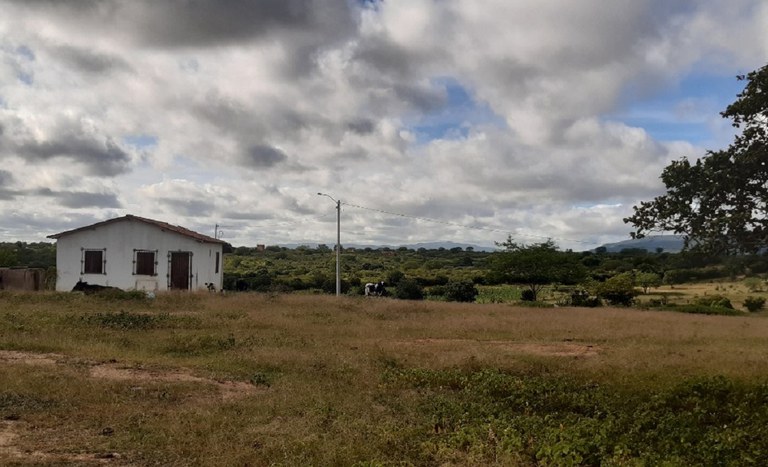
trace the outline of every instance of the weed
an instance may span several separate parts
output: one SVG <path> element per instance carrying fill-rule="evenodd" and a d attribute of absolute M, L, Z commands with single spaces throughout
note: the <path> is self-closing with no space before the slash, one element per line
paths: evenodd
<path fill-rule="evenodd" d="M 136 313 L 121 311 L 117 313 L 108 312 L 85 316 L 81 318 L 84 322 L 108 328 L 127 330 L 145 330 L 154 328 L 168 320 L 168 314 L 153 315 L 142 313 Z"/>

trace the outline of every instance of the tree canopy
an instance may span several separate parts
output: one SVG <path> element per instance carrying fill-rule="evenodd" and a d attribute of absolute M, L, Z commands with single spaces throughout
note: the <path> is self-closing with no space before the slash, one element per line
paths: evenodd
<path fill-rule="evenodd" d="M 754 253 L 768 245 L 768 142 L 768 65 L 736 78 L 746 82 L 745 88 L 721 115 L 732 120 L 733 126 L 742 130 L 729 147 L 723 150 L 711 151 L 693 163 L 686 158 L 674 161 L 662 171 L 661 178 L 667 189 L 666 194 L 634 207 L 634 214 L 623 220 L 637 228 L 631 235 L 635 238 L 641 238 L 647 233 L 657 231 L 673 232 L 684 236 L 686 248 L 713 254 Z"/>
<path fill-rule="evenodd" d="M 496 253 L 491 262 L 491 270 L 493 274 L 507 282 L 525 284 L 531 292 L 533 300 L 537 300 L 539 291 L 545 286 L 554 283 L 575 283 L 585 278 L 585 269 L 579 261 L 579 257 L 571 253 L 559 251 L 555 243 L 550 240 L 529 245 L 518 244 L 509 237 L 506 241 L 498 244 L 506 251 Z"/>

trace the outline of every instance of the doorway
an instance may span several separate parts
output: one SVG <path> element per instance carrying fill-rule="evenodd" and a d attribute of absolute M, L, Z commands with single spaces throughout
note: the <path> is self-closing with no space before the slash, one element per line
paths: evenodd
<path fill-rule="evenodd" d="M 191 279 L 191 252 L 170 252 L 169 265 L 169 288 L 172 290 L 189 290 Z"/>

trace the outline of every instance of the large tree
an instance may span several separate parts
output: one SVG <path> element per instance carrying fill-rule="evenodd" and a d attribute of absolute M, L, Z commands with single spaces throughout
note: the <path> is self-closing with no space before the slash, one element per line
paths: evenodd
<path fill-rule="evenodd" d="M 577 283 L 585 277 L 585 269 L 579 261 L 579 257 L 572 253 L 559 251 L 555 243 L 550 240 L 545 242 L 528 245 L 518 244 L 509 237 L 506 241 L 496 244 L 504 248 L 503 252 L 494 253 L 490 262 L 491 274 L 505 282 L 523 284 L 530 290 L 534 301 L 538 299 L 538 294 L 544 286 L 554 283 Z"/>
<path fill-rule="evenodd" d="M 673 232 L 684 236 L 687 248 L 711 254 L 753 253 L 768 245 L 768 65 L 736 79 L 747 82 L 745 88 L 721 115 L 732 120 L 733 126 L 742 130 L 727 149 L 709 152 L 693 163 L 685 158 L 674 161 L 664 169 L 661 178 L 667 189 L 666 194 L 634 207 L 634 214 L 623 220 L 637 228 L 631 235 L 637 239 L 652 231 Z"/>

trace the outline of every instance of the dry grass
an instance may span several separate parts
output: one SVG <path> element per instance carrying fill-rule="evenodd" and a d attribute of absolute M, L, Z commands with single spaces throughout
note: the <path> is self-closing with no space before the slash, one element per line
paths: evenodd
<path fill-rule="evenodd" d="M 2 294 L 0 305 L 0 463 L 6 464 L 215 465 L 378 465 L 371 461 L 433 463 L 414 440 L 427 436 L 415 415 L 417 393 L 390 388 L 381 382 L 386 368 L 467 369 L 493 368 L 523 374 L 563 374 L 619 388 L 665 387 L 686 377 L 722 375 L 744 381 L 761 381 L 768 372 L 768 320 L 759 316 L 723 317 L 618 309 L 529 309 L 498 305 L 470 305 L 322 296 L 170 294 L 152 300 L 111 301 L 70 294 Z"/>
<path fill-rule="evenodd" d="M 768 288 L 762 280 L 762 285 L 755 287 L 747 278 L 740 280 L 720 280 L 707 282 L 682 284 L 671 286 L 667 285 L 650 290 L 648 294 L 639 296 L 641 303 L 653 299 L 666 299 L 668 303 L 682 305 L 694 303 L 697 299 L 714 296 L 721 296 L 729 299 L 736 310 L 747 311 L 743 304 L 745 299 L 749 297 L 759 297 L 768 298 Z"/>

